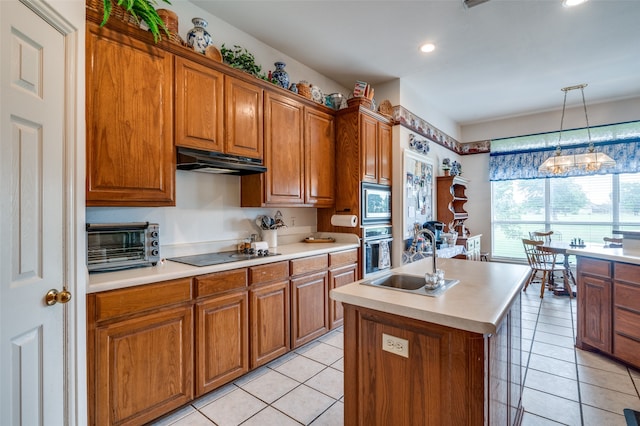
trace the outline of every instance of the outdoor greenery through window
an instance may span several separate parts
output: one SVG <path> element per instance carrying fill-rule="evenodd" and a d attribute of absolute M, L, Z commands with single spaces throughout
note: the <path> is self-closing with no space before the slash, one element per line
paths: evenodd
<path fill-rule="evenodd" d="M 544 230 L 554 230 L 553 239 L 569 242 L 574 238 L 579 238 L 589 243 L 603 243 L 603 237 L 612 235 L 614 229 L 640 231 L 640 173 L 625 173 L 540 179 L 525 179 L 492 181 L 492 258 L 506 258 L 525 259 L 521 238 L 528 238 L 531 231 Z"/>

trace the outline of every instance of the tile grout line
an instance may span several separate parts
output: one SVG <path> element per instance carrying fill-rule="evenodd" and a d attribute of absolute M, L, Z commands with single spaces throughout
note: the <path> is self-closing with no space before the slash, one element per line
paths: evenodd
<path fill-rule="evenodd" d="M 574 343 L 574 348 L 573 348 L 576 373 L 577 382 L 578 400 L 580 412 L 581 421 L 581 425 L 584 426 L 584 419 L 583 406 L 581 396 L 580 375 L 578 365 L 577 350 Z M 576 341 L 576 335 L 577 325 L 574 320 L 573 312 L 574 308 L 572 301 L 575 301 L 575 298 L 569 300 L 571 316 L 573 335 L 574 342 Z"/>

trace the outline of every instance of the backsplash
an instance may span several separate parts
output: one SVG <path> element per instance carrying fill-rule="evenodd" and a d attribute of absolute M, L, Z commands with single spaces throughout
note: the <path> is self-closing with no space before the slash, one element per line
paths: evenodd
<path fill-rule="evenodd" d="M 260 235 L 260 231 L 255 222 L 257 217 L 263 215 L 273 216 L 280 209 L 287 227 L 279 230 L 279 237 L 284 243 L 289 240 L 298 241 L 316 231 L 316 208 L 240 208 L 240 177 L 228 175 L 214 175 L 182 171 L 176 171 L 176 207 L 87 207 L 86 212 L 86 223 L 131 222 L 151 222 L 160 224 L 161 246 L 161 257 L 173 256 L 175 251 L 186 244 L 206 250 L 233 250 L 238 242 L 255 234 Z"/>

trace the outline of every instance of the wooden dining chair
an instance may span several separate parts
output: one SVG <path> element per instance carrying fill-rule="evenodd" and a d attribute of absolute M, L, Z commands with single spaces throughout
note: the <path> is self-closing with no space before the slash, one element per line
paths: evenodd
<path fill-rule="evenodd" d="M 541 283 L 540 298 L 544 298 L 544 291 L 547 285 L 553 286 L 552 274 L 559 272 L 563 274 L 563 281 L 571 298 L 572 292 L 564 266 L 556 262 L 556 254 L 544 251 L 540 247 L 545 243 L 542 241 L 526 239 L 522 239 L 524 249 L 531 271 L 523 290 L 525 292 L 530 283 L 541 273 Z"/>
<path fill-rule="evenodd" d="M 541 241 L 547 244 L 551 242 L 552 236 L 555 232 L 551 230 L 549 231 L 535 231 L 529 232 L 530 238 L 532 240 Z M 555 262 L 560 264 L 564 264 L 564 255 L 560 254 L 556 256 Z M 561 238 L 556 234 L 555 239 L 560 240 Z"/>

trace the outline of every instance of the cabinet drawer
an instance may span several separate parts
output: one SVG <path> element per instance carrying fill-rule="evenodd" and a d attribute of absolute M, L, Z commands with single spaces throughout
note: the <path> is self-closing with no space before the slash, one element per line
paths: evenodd
<path fill-rule="evenodd" d="M 589 274 L 596 275 L 607 278 L 611 278 L 611 262 L 582 257 L 578 256 L 578 269 L 580 273 L 585 273 Z"/>
<path fill-rule="evenodd" d="M 640 342 L 617 334 L 614 337 L 614 356 L 635 366 L 640 366 Z"/>
<path fill-rule="evenodd" d="M 614 274 L 615 280 L 620 281 L 624 281 L 632 283 L 640 284 L 640 266 L 636 265 L 627 264 L 621 263 L 615 263 L 614 269 L 615 273 Z M 640 293 L 637 294 L 640 295 Z"/>
<path fill-rule="evenodd" d="M 640 313 L 640 286 L 636 286 L 622 283 L 616 281 L 614 287 L 614 300 L 615 306 L 620 307 L 624 307 L 629 309 L 634 310 Z"/>
<path fill-rule="evenodd" d="M 237 269 L 235 270 L 219 272 L 197 277 L 195 278 L 196 286 L 196 297 L 201 297 L 221 292 L 248 286 L 247 285 L 247 269 Z"/>
<path fill-rule="evenodd" d="M 95 294 L 95 320 L 99 321 L 136 313 L 174 304 L 188 302 L 192 299 L 191 282 L 191 278 L 184 278 L 154 284 L 150 284 Z"/>
<path fill-rule="evenodd" d="M 352 264 L 357 262 L 357 249 L 352 249 L 354 250 L 350 250 L 334 253 L 329 253 L 329 266 L 332 267 L 348 264 Z"/>
<path fill-rule="evenodd" d="M 620 333 L 637 340 L 640 341 L 640 329 L 637 324 L 640 324 L 640 314 L 623 309 L 617 308 L 615 309 L 614 324 L 614 329 L 615 333 Z"/>
<path fill-rule="evenodd" d="M 288 279 L 289 273 L 289 265 L 287 261 L 251 267 L 249 269 L 249 276 L 251 284 L 268 282 L 278 280 Z"/>
<path fill-rule="evenodd" d="M 295 276 L 312 272 L 319 271 L 323 270 L 328 268 L 328 255 L 318 255 L 300 259 L 290 260 L 291 266 L 291 276 Z"/>

